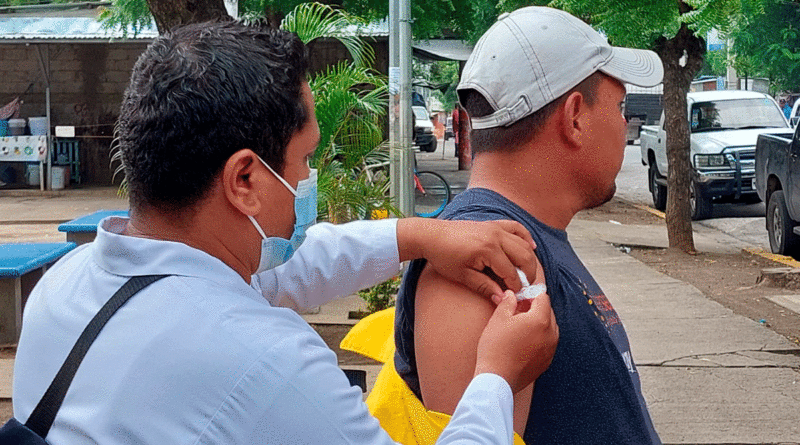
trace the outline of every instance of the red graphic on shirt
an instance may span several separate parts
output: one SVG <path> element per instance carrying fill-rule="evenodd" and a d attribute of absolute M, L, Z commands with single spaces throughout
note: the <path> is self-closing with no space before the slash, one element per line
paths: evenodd
<path fill-rule="evenodd" d="M 604 324 L 608 327 L 621 324 L 621 320 L 620 319 L 610 302 L 605 295 L 600 294 L 591 297 L 590 303 L 599 311 L 598 316 Z"/>

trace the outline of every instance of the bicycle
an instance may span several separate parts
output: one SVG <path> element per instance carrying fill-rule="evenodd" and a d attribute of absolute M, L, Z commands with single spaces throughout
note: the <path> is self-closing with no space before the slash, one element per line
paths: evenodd
<path fill-rule="evenodd" d="M 445 179 L 438 173 L 431 171 L 417 171 L 415 167 L 414 172 L 415 194 L 415 216 L 435 218 L 442 212 L 451 199 L 451 190 L 449 185 Z"/>
<path fill-rule="evenodd" d="M 418 171 L 416 168 L 416 158 L 413 173 L 415 196 L 415 204 L 414 211 L 416 216 L 433 218 L 438 216 L 450 201 L 452 196 L 451 189 L 446 180 L 438 173 L 431 171 Z M 370 182 L 374 182 L 378 178 L 382 178 L 385 174 L 384 170 L 389 166 L 389 162 L 388 161 L 365 165 L 364 169 Z"/>

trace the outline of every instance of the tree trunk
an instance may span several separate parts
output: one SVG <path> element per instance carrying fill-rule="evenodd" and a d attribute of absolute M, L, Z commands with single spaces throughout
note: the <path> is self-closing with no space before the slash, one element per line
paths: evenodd
<path fill-rule="evenodd" d="M 267 7 L 264 12 L 264 17 L 266 21 L 269 26 L 275 29 L 279 29 L 282 21 L 286 15 L 276 9 L 274 9 Z"/>
<path fill-rule="evenodd" d="M 225 8 L 223 0 L 147 0 L 148 7 L 155 20 L 159 33 L 163 34 L 176 26 L 214 20 L 232 20 Z"/>
<path fill-rule="evenodd" d="M 676 248 L 688 253 L 695 253 L 693 238 L 689 197 L 689 191 L 693 173 L 690 161 L 690 136 L 686 97 L 693 78 L 702 66 L 705 45 L 703 40 L 695 35 L 684 23 L 674 38 L 664 39 L 657 43 L 656 50 L 664 65 L 664 97 L 666 145 L 668 164 L 668 188 L 666 214 L 666 222 L 670 248 Z M 683 66 L 680 58 L 686 56 Z"/>

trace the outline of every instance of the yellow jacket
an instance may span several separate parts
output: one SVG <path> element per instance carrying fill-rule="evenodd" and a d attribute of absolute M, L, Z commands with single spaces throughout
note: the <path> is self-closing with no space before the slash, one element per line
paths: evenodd
<path fill-rule="evenodd" d="M 394 307 L 368 316 L 354 326 L 340 344 L 341 349 L 352 351 L 373 359 L 384 364 L 366 401 L 369 410 L 379 421 L 382 427 L 394 441 L 406 445 L 426 445 L 434 443 L 449 421 L 451 416 L 433 411 L 427 410 L 394 369 Z M 515 433 L 514 440 L 515 445 L 525 445 L 521 438 Z"/>

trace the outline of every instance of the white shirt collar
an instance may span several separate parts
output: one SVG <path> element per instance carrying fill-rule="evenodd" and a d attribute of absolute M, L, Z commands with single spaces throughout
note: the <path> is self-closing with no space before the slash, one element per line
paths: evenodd
<path fill-rule="evenodd" d="M 94 260 L 103 269 L 112 274 L 124 276 L 164 274 L 202 278 L 210 280 L 232 289 L 239 288 L 248 294 L 253 293 L 253 288 L 234 270 L 217 258 L 203 251 L 178 242 L 135 237 L 122 234 L 130 218 L 116 217 L 112 216 L 104 219 L 98 224 L 97 235 L 92 247 Z"/>

